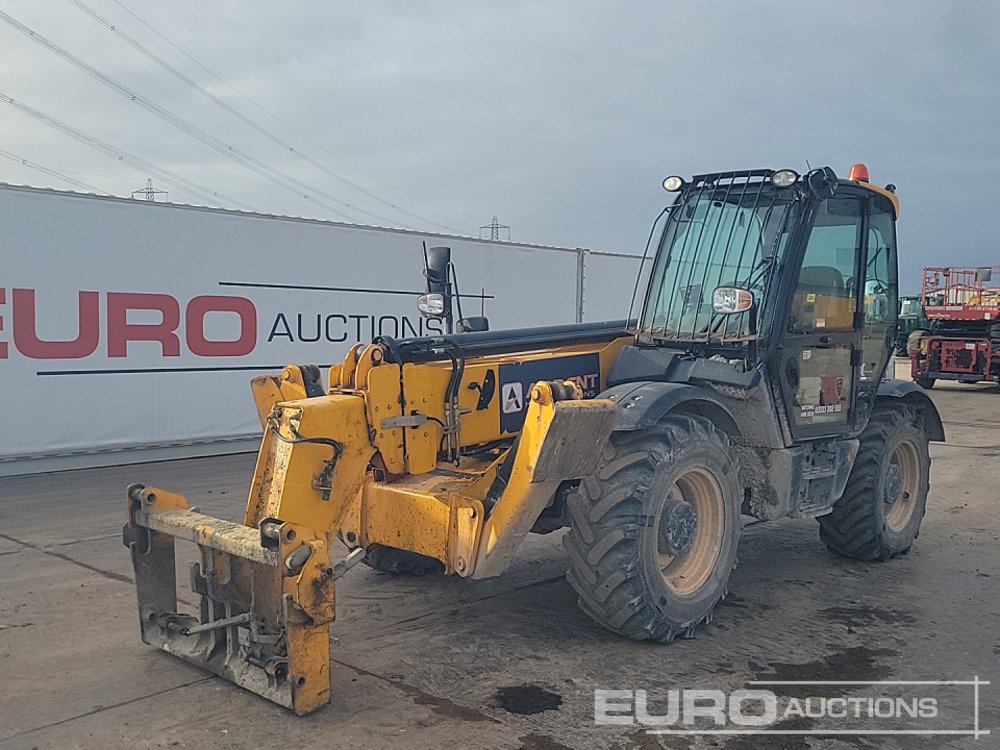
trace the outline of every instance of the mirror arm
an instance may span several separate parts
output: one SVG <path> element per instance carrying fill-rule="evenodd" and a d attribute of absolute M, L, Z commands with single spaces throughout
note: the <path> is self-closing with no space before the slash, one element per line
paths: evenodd
<path fill-rule="evenodd" d="M 461 305 L 461 297 L 458 284 L 456 271 L 454 265 L 449 261 L 449 269 L 454 292 L 455 303 L 457 307 L 458 317 L 459 321 L 465 318 L 464 317 Z"/>

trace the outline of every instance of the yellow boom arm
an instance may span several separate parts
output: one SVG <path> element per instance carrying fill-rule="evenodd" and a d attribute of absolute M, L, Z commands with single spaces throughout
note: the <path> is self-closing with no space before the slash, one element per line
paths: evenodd
<path fill-rule="evenodd" d="M 527 405 L 519 432 L 505 431 L 500 383 L 501 367 L 555 368 L 584 354 L 599 362 L 602 374 L 626 338 L 610 336 L 602 342 L 516 355 L 479 357 L 456 368 L 456 362 L 390 363 L 383 345 L 355 346 L 342 365 L 331 368 L 328 393 L 309 397 L 317 382 L 301 368 L 290 366 L 278 377 L 256 377 L 253 389 L 264 431 L 243 525 L 227 522 L 190 510 L 182 495 L 134 484 L 128 491 L 128 519 L 123 536 L 134 561 L 142 639 L 303 715 L 330 700 L 329 625 L 334 619 L 335 582 L 376 543 L 439 559 L 446 573 L 478 578 L 500 575 L 562 482 L 583 478 L 593 471 L 612 429 L 615 405 L 607 400 L 583 400 L 583 384 L 596 391 L 604 378 L 537 381 L 521 392 Z M 191 590 L 200 597 L 197 611 L 180 612 L 175 581 L 175 538 L 198 544 L 201 560 L 191 566 Z M 351 552 L 335 565 L 328 552 L 336 536 Z"/>

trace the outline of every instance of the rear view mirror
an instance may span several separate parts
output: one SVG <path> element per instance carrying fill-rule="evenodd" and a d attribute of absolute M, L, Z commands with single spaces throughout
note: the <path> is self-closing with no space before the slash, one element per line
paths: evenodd
<path fill-rule="evenodd" d="M 839 183 L 836 175 L 830 167 L 823 167 L 823 168 L 812 170 L 806 176 L 805 180 L 811 192 L 818 198 L 822 200 L 832 197 L 836 192 Z"/>
<path fill-rule="evenodd" d="M 446 287 L 449 280 L 450 254 L 451 247 L 431 247 L 426 250 L 426 261 L 425 274 L 427 281 L 427 293 L 432 294 L 447 294 Z"/>
<path fill-rule="evenodd" d="M 489 323 L 487 317 L 477 316 L 460 319 L 457 324 L 458 332 L 480 332 L 489 330 Z"/>
<path fill-rule="evenodd" d="M 448 333 L 452 333 L 452 285 L 451 248 L 442 246 L 427 248 L 425 244 L 424 253 L 426 285 L 427 293 L 418 297 L 417 308 L 424 317 L 444 319 L 446 323 L 446 329 Z"/>
<path fill-rule="evenodd" d="M 476 316 L 464 317 L 461 304 L 462 296 L 459 291 L 457 277 L 451 261 L 451 248 L 442 246 L 427 248 L 425 243 L 424 254 L 427 293 L 418 298 L 418 308 L 422 316 L 444 320 L 446 333 L 480 331 L 489 331 L 489 326 L 487 318 Z M 456 324 L 453 306 L 457 307 L 458 320 Z"/>
<path fill-rule="evenodd" d="M 989 268 L 977 268 L 976 271 L 976 281 L 981 283 L 991 281 L 992 275 L 992 270 Z"/>
<path fill-rule="evenodd" d="M 720 314 L 733 314 L 747 311 L 753 306 L 754 296 L 751 291 L 736 287 L 718 287 L 713 291 L 712 302 L 713 311 Z"/>

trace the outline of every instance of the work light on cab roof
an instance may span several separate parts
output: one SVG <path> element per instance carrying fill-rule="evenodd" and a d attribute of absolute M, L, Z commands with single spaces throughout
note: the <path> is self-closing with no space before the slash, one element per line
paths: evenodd
<path fill-rule="evenodd" d="M 797 172 L 790 169 L 783 169 L 775 172 L 771 177 L 771 182 L 777 187 L 782 188 L 792 186 L 798 180 L 799 176 Z"/>
<path fill-rule="evenodd" d="M 795 184 L 800 176 L 795 170 L 787 169 L 782 169 L 773 173 L 770 179 L 773 185 L 780 188 L 789 187 Z M 673 175 L 665 178 L 662 183 L 663 188 L 669 192 L 679 192 L 687 184 L 683 178 L 677 175 Z"/>
<path fill-rule="evenodd" d="M 669 176 L 664 179 L 662 184 L 664 189 L 669 192 L 677 192 L 681 190 L 685 183 L 682 177 L 674 175 L 673 176 Z"/>

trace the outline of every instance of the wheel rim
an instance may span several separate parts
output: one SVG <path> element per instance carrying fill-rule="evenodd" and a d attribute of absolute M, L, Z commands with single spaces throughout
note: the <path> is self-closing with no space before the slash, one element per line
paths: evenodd
<path fill-rule="evenodd" d="M 900 532 L 907 526 L 914 512 L 918 490 L 920 461 L 916 446 L 912 442 L 906 441 L 897 446 L 890 457 L 885 477 L 883 498 L 885 522 L 888 528 L 895 532 Z"/>
<path fill-rule="evenodd" d="M 684 474 L 676 480 L 669 490 L 667 502 L 661 510 L 657 519 L 657 564 L 664 582 L 673 593 L 680 596 L 690 595 L 706 582 L 715 569 L 721 555 L 725 526 L 725 503 L 722 488 L 713 474 L 703 469 L 694 469 Z"/>

